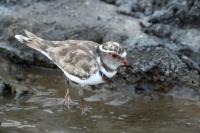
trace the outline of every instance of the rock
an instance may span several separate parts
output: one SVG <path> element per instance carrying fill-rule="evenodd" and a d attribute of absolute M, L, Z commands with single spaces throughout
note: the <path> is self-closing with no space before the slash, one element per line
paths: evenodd
<path fill-rule="evenodd" d="M 111 4 L 115 4 L 117 0 L 100 0 Z"/>
<path fill-rule="evenodd" d="M 117 10 L 119 13 L 127 15 L 131 15 L 129 16 L 133 15 L 132 8 L 132 1 L 125 1 L 127 2 L 122 4 L 121 2 L 117 1 L 117 3 L 119 6 Z"/>
<path fill-rule="evenodd" d="M 194 101 L 198 101 L 199 99 L 199 95 L 196 91 L 189 88 L 185 88 L 180 86 L 175 86 L 172 88 L 173 89 L 169 91 L 168 94 L 169 95 L 177 98 L 190 100 Z"/>
<path fill-rule="evenodd" d="M 2 0 L 0 3 L 5 4 L 14 4 L 18 1 L 16 0 Z"/>
<path fill-rule="evenodd" d="M 151 25 L 145 28 L 144 31 L 144 32 L 148 34 L 152 34 L 161 38 L 167 38 L 171 36 L 172 32 L 171 28 L 172 29 L 173 28 L 169 25 L 159 24 L 155 24 Z"/>
<path fill-rule="evenodd" d="M 160 38 L 164 38 L 169 43 L 165 43 L 168 45 L 164 45 L 169 48 L 175 52 L 177 52 L 177 55 L 181 58 L 183 62 L 187 64 L 189 68 L 194 68 L 194 69 L 199 71 L 198 68 L 200 64 L 200 48 L 199 46 L 200 40 L 199 36 L 200 34 L 199 30 L 192 28 L 183 28 L 173 27 L 169 25 L 161 24 L 154 24 L 144 28 L 144 32 L 150 35 L 152 35 L 156 36 Z M 176 30 L 172 32 L 172 28 L 176 29 Z M 189 59 L 188 61 L 186 58 L 181 57 L 188 57 Z M 172 45 L 175 45 L 175 47 L 173 46 L 172 48 Z M 172 42 L 174 43 L 171 43 Z"/>
<path fill-rule="evenodd" d="M 13 87 L 9 84 L 1 80 L 0 81 L 0 96 L 8 96 L 13 95 L 14 91 L 13 92 Z"/>
<path fill-rule="evenodd" d="M 186 56 L 182 55 L 184 56 L 181 56 L 182 61 L 186 64 L 187 64 L 190 69 L 197 70 L 200 74 L 200 68 L 198 64 L 197 64 L 191 59 Z"/>
<path fill-rule="evenodd" d="M 169 49 L 160 47 L 151 47 L 153 46 L 147 47 L 147 46 L 142 49 L 138 50 L 138 49 L 133 50 L 131 54 L 132 55 L 130 64 L 131 64 L 133 68 L 131 71 L 127 72 L 130 75 L 126 78 L 135 85 L 135 88 L 142 88 L 145 90 L 154 90 L 167 91 L 174 85 L 175 85 L 181 76 L 180 75 L 186 73 L 183 71 L 188 70 L 186 66 L 178 56 L 170 51 Z"/>
<path fill-rule="evenodd" d="M 176 24 L 184 24 L 182 25 L 189 24 L 198 25 L 198 24 L 200 21 L 200 4 L 199 0 L 181 0 L 183 1 L 175 0 L 170 0 L 164 5 L 160 6 L 160 8 L 159 12 L 161 12 L 163 13 L 159 15 L 153 14 L 149 21 L 155 23 L 162 23 L 169 24 L 167 23 Z"/>
<path fill-rule="evenodd" d="M 137 91 L 137 89 L 167 92 L 176 85 L 183 84 L 184 87 L 199 90 L 199 72 L 200 58 L 199 37 L 200 33 L 198 28 L 199 16 L 199 0 L 190 1 L 186 0 L 181 1 L 177 0 L 166 0 L 162 1 L 158 0 L 98 0 L 70 1 L 60 0 L 59 2 L 43 0 L 22 0 L 18 1 L 12 0 L 6 1 L 4 0 L 0 6 L 0 51 L 3 56 L 10 59 L 12 62 L 20 64 L 36 65 L 48 67 L 55 67 L 55 65 L 44 56 L 38 52 L 20 44 L 14 37 L 15 34 L 23 34 L 24 28 L 45 39 L 52 40 L 81 39 L 94 41 L 100 43 L 108 41 L 116 41 L 128 48 L 128 58 L 130 63 L 134 69 L 120 70 L 119 75 L 114 80 L 133 85 L 134 90 L 129 91 Z"/>
<path fill-rule="evenodd" d="M 200 4 L 199 0 L 181 0 L 183 1 L 175 0 L 162 0 L 164 1 L 156 0 L 118 0 L 114 2 L 110 2 L 105 0 L 104 1 L 108 3 L 113 4 L 119 7 L 119 12 L 123 14 L 130 15 L 140 12 L 140 17 L 143 17 L 144 15 L 149 17 L 149 22 L 156 23 L 169 24 L 169 22 L 172 26 L 173 24 L 177 25 L 185 25 L 189 24 L 198 25 L 200 21 Z"/>
<path fill-rule="evenodd" d="M 0 17 L 0 32 L 0 50 L 3 55 L 7 57 L 16 63 L 21 63 L 32 64 L 42 66 L 56 67 L 46 57 L 31 49 L 24 46 L 15 40 L 14 35 L 17 34 L 25 34 L 22 32 L 26 29 L 29 30 L 39 36 L 43 37 L 44 39 L 55 40 L 78 39 L 90 40 L 101 43 L 105 41 L 112 40 L 120 42 L 128 35 L 125 34 L 124 28 L 120 28 L 123 23 L 123 17 L 118 17 L 114 18 L 117 14 L 112 6 L 108 6 L 107 4 L 97 1 L 93 1 L 87 0 L 88 1 L 70 2 L 63 1 L 58 3 L 51 2 L 47 2 L 44 0 L 34 1 L 35 4 L 30 4 L 30 6 L 26 7 L 26 13 L 22 7 L 21 9 L 21 4 L 25 3 L 25 0 L 20 0 L 22 1 L 13 5 L 7 5 L 8 7 L 0 4 L 0 9 L 3 8 Z M 67 8 L 69 4 L 71 7 Z M 95 4 L 98 2 L 100 4 Z M 112 18 L 112 22 L 110 21 Z"/>

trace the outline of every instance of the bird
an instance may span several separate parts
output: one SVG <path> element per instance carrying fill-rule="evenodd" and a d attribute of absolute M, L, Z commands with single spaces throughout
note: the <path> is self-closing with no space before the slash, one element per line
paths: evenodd
<path fill-rule="evenodd" d="M 56 65 L 63 72 L 67 79 L 79 85 L 80 85 L 80 96 L 82 92 L 82 87 L 87 86 L 95 85 L 103 83 L 115 76 L 117 72 L 119 67 L 124 66 L 128 66 L 129 64 L 127 58 L 126 59 L 127 54 L 126 50 L 123 46 L 118 43 L 113 41 L 109 41 L 101 44 L 91 41 L 85 40 L 73 40 L 57 41 L 53 41 L 47 40 L 37 36 L 29 31 L 25 29 L 25 35 L 15 35 L 15 37 L 18 41 L 27 46 L 38 51 L 44 55 Z M 64 104 L 67 104 L 69 109 L 69 105 L 71 100 L 69 93 L 68 87 L 64 99 Z"/>

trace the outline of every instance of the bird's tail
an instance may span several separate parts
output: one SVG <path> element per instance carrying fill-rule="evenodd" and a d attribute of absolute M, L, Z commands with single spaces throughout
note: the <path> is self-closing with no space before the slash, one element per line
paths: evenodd
<path fill-rule="evenodd" d="M 25 31 L 26 36 L 20 35 L 15 35 L 15 38 L 20 42 L 28 46 L 29 47 L 30 47 L 42 53 L 46 52 L 46 51 L 50 46 L 46 44 L 46 41 L 45 40 L 41 38 L 26 30 Z"/>

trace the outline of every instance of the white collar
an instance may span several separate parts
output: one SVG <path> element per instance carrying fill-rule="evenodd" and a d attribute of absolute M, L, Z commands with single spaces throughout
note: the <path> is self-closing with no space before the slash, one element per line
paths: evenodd
<path fill-rule="evenodd" d="M 106 77 L 111 78 L 117 73 L 117 70 L 110 72 L 106 71 L 106 70 L 102 65 L 102 64 L 101 60 L 99 56 L 97 56 L 97 60 L 98 64 L 100 70 Z"/>

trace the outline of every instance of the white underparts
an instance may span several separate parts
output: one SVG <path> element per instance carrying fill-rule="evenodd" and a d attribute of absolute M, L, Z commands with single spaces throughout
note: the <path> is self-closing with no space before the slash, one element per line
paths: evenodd
<path fill-rule="evenodd" d="M 81 79 L 78 77 L 71 74 L 70 74 L 63 69 L 64 68 L 59 67 L 59 65 L 57 65 L 64 73 L 66 77 L 67 77 L 74 82 L 78 83 L 79 84 L 82 86 L 89 85 L 94 85 L 99 84 L 104 82 L 104 79 L 103 81 L 102 76 L 99 71 L 100 71 L 109 78 L 113 77 L 117 72 L 118 71 L 108 72 L 107 72 L 103 66 L 102 67 L 100 57 L 97 57 L 98 66 L 97 64 L 97 66 L 100 70 L 95 73 L 91 75 L 90 76 L 89 78 L 85 79 Z"/>
<path fill-rule="evenodd" d="M 90 76 L 89 78 L 85 79 L 81 79 L 75 76 L 68 73 L 60 67 L 59 67 L 64 73 L 68 78 L 74 82 L 75 82 L 83 86 L 88 85 L 94 85 L 99 84 L 104 82 L 99 72 L 100 71 L 95 71 L 97 72 L 91 75 Z"/>
<path fill-rule="evenodd" d="M 108 72 L 107 72 L 103 66 L 102 67 L 100 57 L 97 57 L 98 66 L 97 64 L 97 66 L 100 70 L 95 73 L 91 75 L 90 76 L 89 78 L 85 79 L 81 79 L 78 77 L 71 74 L 70 74 L 63 69 L 64 68 L 59 67 L 59 64 L 58 66 L 64 73 L 66 77 L 67 77 L 74 82 L 75 82 L 81 85 L 81 86 L 90 85 L 94 85 L 99 84 L 104 82 L 104 79 L 103 81 L 102 76 L 99 71 L 100 71 L 109 78 L 113 77 L 117 72 L 118 71 Z"/>

